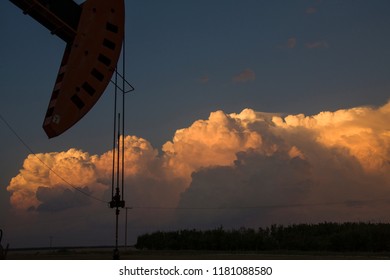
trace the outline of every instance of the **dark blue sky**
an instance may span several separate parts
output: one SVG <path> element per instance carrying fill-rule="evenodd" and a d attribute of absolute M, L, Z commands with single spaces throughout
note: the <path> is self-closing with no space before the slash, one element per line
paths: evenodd
<path fill-rule="evenodd" d="M 126 133 L 145 138 L 157 148 L 172 138 L 177 129 L 188 126 L 196 120 L 207 118 L 210 112 L 221 109 L 228 113 L 242 111 L 245 107 L 264 112 L 296 113 L 313 114 L 322 111 L 366 105 L 382 105 L 390 98 L 390 15 L 390 2 L 386 0 L 304 0 L 284 1 L 236 0 L 158 1 L 146 0 L 132 1 L 126 0 L 126 77 L 137 90 L 127 98 L 127 120 Z M 85 150 L 92 154 L 106 152 L 111 147 L 113 88 L 109 87 L 92 111 L 74 127 L 59 137 L 49 140 L 41 127 L 65 46 L 63 42 L 8 1 L 2 1 L 0 8 L 0 29 L 2 37 L 0 47 L 0 112 L 31 148 L 37 152 L 63 151 L 73 147 Z M 0 122 L 1 155 L 0 208 L 2 212 L 8 208 L 8 194 L 5 189 L 11 179 L 21 169 L 23 161 L 29 153 L 4 124 Z M 5 218 L 0 213 L 0 221 Z"/>
<path fill-rule="evenodd" d="M 361 105 L 382 105 L 389 96 L 389 56 L 390 39 L 386 35 L 388 31 L 390 4 L 386 1 L 249 1 L 225 1 L 127 1 L 127 45 L 126 49 L 127 77 L 137 89 L 133 96 L 128 99 L 129 117 L 129 133 L 145 137 L 157 146 L 170 138 L 176 129 L 188 125 L 194 120 L 207 117 L 209 112 L 220 109 L 230 112 L 237 112 L 247 107 L 262 111 L 311 114 L 324 110 L 331 110 Z M 40 128 L 65 44 L 29 17 L 23 15 L 13 4 L 6 1 L 2 4 L 1 27 L 3 36 L 1 68 L 2 113 L 20 132 L 33 141 L 32 145 L 39 150 L 58 145 L 84 146 L 87 138 L 100 136 L 103 132 L 100 127 L 90 128 L 97 121 L 109 126 L 111 120 L 110 89 L 90 114 L 75 128 L 59 139 L 48 141 Z M 246 81 L 234 82 L 233 78 L 249 68 L 256 77 Z"/>

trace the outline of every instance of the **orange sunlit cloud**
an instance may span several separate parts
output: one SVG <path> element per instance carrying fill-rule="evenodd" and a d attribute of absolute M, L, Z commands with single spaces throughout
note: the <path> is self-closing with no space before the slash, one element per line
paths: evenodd
<path fill-rule="evenodd" d="M 364 205 L 364 199 L 376 200 L 390 195 L 390 102 L 379 108 L 361 107 L 322 113 L 311 116 L 301 114 L 284 116 L 246 109 L 239 113 L 226 114 L 222 111 L 212 112 L 207 120 L 198 120 L 188 127 L 177 130 L 172 140 L 163 145 L 161 155 L 147 140 L 134 136 L 126 136 L 125 141 L 125 173 L 132 199 L 141 205 L 202 206 L 232 207 L 237 206 L 306 204 L 345 201 L 340 207 Z M 111 187 L 112 152 L 108 151 L 102 155 L 92 155 L 76 149 L 66 151 L 27 156 L 20 172 L 11 180 L 7 190 L 12 193 L 11 202 L 16 209 L 35 210 L 61 210 L 71 207 L 78 207 L 77 203 L 72 203 L 74 190 L 65 183 L 62 179 L 97 197 L 108 200 Z M 303 217 L 316 215 L 320 219 L 366 217 L 384 212 L 383 208 L 357 209 L 343 212 L 334 208 L 321 211 L 290 211 L 284 218 Z M 264 216 L 244 216 L 220 213 L 201 218 L 205 220 L 235 219 L 252 223 L 257 220 L 268 221 Z M 178 217 L 187 222 L 195 217 Z M 54 171 L 49 171 L 48 166 Z"/>
<path fill-rule="evenodd" d="M 381 171 L 388 170 L 389 166 L 390 152 L 390 140 L 389 136 L 390 130 L 390 125 L 388 121 L 390 118 L 390 103 L 379 108 L 361 107 L 343 110 L 339 110 L 335 112 L 322 112 L 316 115 L 312 116 L 297 115 L 285 117 L 283 121 L 280 117 L 273 120 L 278 126 L 284 129 L 303 128 L 314 133 L 316 142 L 320 143 L 328 148 L 334 148 L 345 149 L 351 156 L 355 157 L 366 170 L 373 170 Z"/>

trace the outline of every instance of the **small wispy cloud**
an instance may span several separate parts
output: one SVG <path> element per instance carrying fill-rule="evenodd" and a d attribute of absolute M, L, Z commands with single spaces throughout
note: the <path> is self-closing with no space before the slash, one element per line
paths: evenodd
<path fill-rule="evenodd" d="M 202 84 L 205 84 L 209 82 L 210 81 L 210 77 L 206 75 L 205 75 L 201 77 L 197 80 Z"/>
<path fill-rule="evenodd" d="M 254 71 L 251 69 L 247 68 L 233 77 L 233 82 L 238 83 L 244 83 L 255 80 L 256 79 L 256 75 Z"/>
<path fill-rule="evenodd" d="M 317 41 L 311 42 L 305 44 L 306 48 L 310 49 L 314 49 L 327 48 L 329 47 L 329 45 L 326 41 L 322 40 L 321 41 Z"/>
<path fill-rule="evenodd" d="M 296 37 L 291 37 L 287 40 L 287 44 L 286 46 L 291 49 L 296 47 L 297 41 Z"/>
<path fill-rule="evenodd" d="M 294 49 L 297 45 L 298 40 L 297 39 L 295 36 L 292 36 L 288 38 L 286 42 L 285 40 L 284 42 L 277 45 L 276 47 L 279 49 Z"/>
<path fill-rule="evenodd" d="M 318 12 L 318 9 L 315 7 L 308 7 L 306 10 L 306 14 L 314 14 Z"/>

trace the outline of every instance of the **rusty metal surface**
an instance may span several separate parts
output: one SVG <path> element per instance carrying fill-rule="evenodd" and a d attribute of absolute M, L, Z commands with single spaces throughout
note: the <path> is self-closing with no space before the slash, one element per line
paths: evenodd
<path fill-rule="evenodd" d="M 124 0 L 107 1 L 95 0 L 88 0 L 83 5 L 83 9 L 76 37 L 72 43 L 68 45 L 65 51 L 43 125 L 45 131 L 49 138 L 55 137 L 67 130 L 77 122 L 93 107 L 105 90 L 111 79 L 121 52 L 124 35 Z"/>

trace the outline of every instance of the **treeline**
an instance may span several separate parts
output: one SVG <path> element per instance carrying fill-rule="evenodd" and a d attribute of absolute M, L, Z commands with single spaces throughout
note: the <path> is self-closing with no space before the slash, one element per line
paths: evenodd
<path fill-rule="evenodd" d="M 379 252 L 390 251 L 390 224 L 378 223 L 326 223 L 316 224 L 301 224 L 285 226 L 281 225 L 273 225 L 269 227 L 256 229 L 246 228 L 241 228 L 237 230 L 226 230 L 221 227 L 213 230 L 199 231 L 201 230 L 183 230 L 167 232 L 163 232 L 159 231 L 154 233 L 141 235 L 137 240 L 136 248 L 140 249 L 161 250 L 214 250 L 237 251 L 259 251 L 282 250 L 321 251 L 350 252 Z"/>

